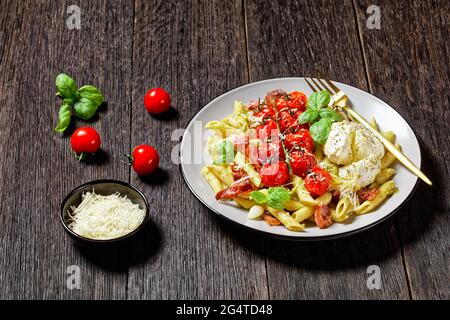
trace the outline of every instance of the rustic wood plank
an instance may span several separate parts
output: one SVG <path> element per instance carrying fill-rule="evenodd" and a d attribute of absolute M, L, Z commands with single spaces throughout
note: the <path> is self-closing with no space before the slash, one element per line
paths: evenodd
<path fill-rule="evenodd" d="M 412 299 L 450 299 L 450 289 L 448 284 L 449 270 L 449 236 L 450 220 L 449 216 L 450 200 L 449 164 L 450 152 L 448 145 L 450 114 L 448 87 L 450 83 L 450 52 L 448 23 L 450 8 L 449 1 L 428 1 L 376 1 L 381 10 L 381 30 L 366 28 L 367 10 L 372 1 L 355 1 L 368 68 L 373 93 L 391 104 L 411 125 L 421 144 L 423 168 L 435 184 L 431 189 L 421 182 L 416 192 L 406 207 L 397 215 L 397 219 L 404 248 L 405 263 L 410 283 Z"/>
<path fill-rule="evenodd" d="M 245 38 L 242 1 L 136 1 L 134 33 L 133 72 L 132 145 L 146 143 L 156 146 L 161 156 L 160 171 L 155 175 L 141 180 L 133 172 L 130 179 L 150 197 L 152 211 L 153 233 L 148 234 L 136 250 L 143 252 L 153 243 L 152 253 L 144 257 L 146 263 L 130 267 L 129 278 L 129 298 L 178 298 L 182 299 L 211 298 L 217 299 L 234 298 L 267 298 L 265 263 L 264 257 L 254 251 L 261 252 L 261 239 L 221 222 L 192 195 L 185 184 L 177 166 L 170 161 L 171 150 L 179 141 L 170 141 L 173 130 L 186 127 L 190 119 L 209 101 L 218 95 L 247 82 L 247 70 L 245 48 Z M 143 108 L 143 95 L 152 86 L 162 86 L 171 93 L 174 107 L 177 111 L 163 117 L 152 117 Z"/>
<path fill-rule="evenodd" d="M 0 73 L 0 136 L 1 160 L 0 191 L 1 197 L 0 268 L 1 298 L 126 298 L 127 268 L 119 268 L 122 259 L 117 250 L 100 254 L 84 249 L 77 248 L 64 232 L 59 221 L 60 204 L 64 196 L 77 185 L 98 178 L 115 178 L 128 181 L 129 168 L 118 161 L 118 156 L 128 149 L 130 136 L 129 119 L 131 104 L 130 78 L 131 74 L 132 2 L 126 1 L 100 1 L 78 4 L 81 8 L 81 30 L 70 30 L 66 28 L 66 8 L 73 3 L 69 1 L 43 1 L 2 1 L 0 17 L 0 52 L 1 56 Z M 68 137 L 61 137 L 52 129 L 56 126 L 59 103 L 55 97 L 54 80 L 59 72 L 71 74 L 79 84 L 92 84 L 101 89 L 107 100 L 97 119 L 88 123 L 99 131 L 103 139 L 102 148 L 104 152 L 97 163 L 79 164 L 71 152 Z M 81 290 L 68 290 L 66 286 L 66 268 L 70 265 L 78 265 L 81 270 Z M 77 120 L 77 127 L 85 123 Z M 109 268 L 118 272 L 105 272 Z M 99 267 L 100 256 L 103 262 Z"/>
<path fill-rule="evenodd" d="M 354 13 L 351 1 L 340 1 L 339 5 L 326 1 L 285 1 L 281 2 L 246 0 L 245 7 L 249 56 L 250 81 L 287 76 L 321 76 L 353 85 L 367 91 L 363 59 L 360 47 Z M 264 242 L 267 258 L 270 297 L 277 299 L 353 299 L 386 298 L 407 299 L 409 295 L 398 239 L 393 220 L 389 219 L 374 229 L 348 238 L 318 243 L 293 243 L 268 240 Z M 373 263 L 381 268 L 382 290 L 368 290 L 366 283 L 368 276 L 366 269 Z"/>

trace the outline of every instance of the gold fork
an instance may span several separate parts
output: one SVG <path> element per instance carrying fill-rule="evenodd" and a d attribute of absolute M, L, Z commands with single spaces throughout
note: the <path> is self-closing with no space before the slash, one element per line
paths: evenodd
<path fill-rule="evenodd" d="M 432 186 L 432 183 L 419 168 L 417 168 L 411 160 L 405 155 L 393 144 L 382 135 L 379 131 L 375 129 L 360 115 L 346 105 L 348 99 L 347 95 L 330 81 L 325 79 L 324 80 L 320 79 L 310 78 L 311 81 L 305 78 L 305 80 L 312 90 L 315 92 L 323 90 L 327 91 L 332 94 L 331 101 L 330 99 L 329 107 L 333 108 L 350 116 L 356 120 L 373 133 L 384 145 L 387 150 L 391 153 L 409 170 L 429 185 Z"/>

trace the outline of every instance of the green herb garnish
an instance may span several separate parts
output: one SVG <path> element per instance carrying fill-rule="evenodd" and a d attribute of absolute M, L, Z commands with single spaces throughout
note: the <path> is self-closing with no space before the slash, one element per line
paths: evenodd
<path fill-rule="evenodd" d="M 267 203 L 268 206 L 278 210 L 282 210 L 285 208 L 284 205 L 286 202 L 290 200 L 291 196 L 289 190 L 283 187 L 270 187 L 268 190 L 268 194 L 267 196 L 260 191 L 253 191 L 249 197 L 257 203 L 262 204 Z"/>
<path fill-rule="evenodd" d="M 298 121 L 299 124 L 310 123 L 310 134 L 314 141 L 319 144 L 324 144 L 326 141 L 330 132 L 332 123 L 343 120 L 340 114 L 328 107 L 331 97 L 329 92 L 325 91 L 321 91 L 319 92 L 313 92 L 308 99 L 308 105 L 306 110 L 299 116 Z"/>
<path fill-rule="evenodd" d="M 56 96 L 57 96 L 63 99 L 63 103 L 59 111 L 58 126 L 54 129 L 59 132 L 64 132 L 70 124 L 72 114 L 71 107 L 73 107 L 73 113 L 81 119 L 88 120 L 94 116 L 98 108 L 103 103 L 104 98 L 100 91 L 96 87 L 89 85 L 85 85 L 78 89 L 75 81 L 69 76 L 65 74 L 59 74 L 56 78 L 55 82 L 57 90 Z"/>

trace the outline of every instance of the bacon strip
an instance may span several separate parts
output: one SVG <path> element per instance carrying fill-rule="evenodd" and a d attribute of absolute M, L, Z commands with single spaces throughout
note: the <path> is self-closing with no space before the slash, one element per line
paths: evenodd
<path fill-rule="evenodd" d="M 250 180 L 250 176 L 246 176 L 236 181 L 229 187 L 216 193 L 216 197 L 215 195 L 216 200 L 232 199 L 233 198 L 244 193 L 252 191 L 254 187 Z"/>
<path fill-rule="evenodd" d="M 271 215 L 264 212 L 264 214 L 262 216 L 263 220 L 267 221 L 265 222 L 272 226 L 276 226 L 281 225 L 281 222 L 277 219 Z"/>
<path fill-rule="evenodd" d="M 360 199 L 360 201 L 373 200 L 377 195 L 379 191 L 379 189 L 377 188 L 371 188 L 367 187 L 358 191 L 358 196 Z"/>
<path fill-rule="evenodd" d="M 331 218 L 331 212 L 327 205 L 320 205 L 316 207 L 314 214 L 314 218 L 317 225 L 320 229 L 322 229 L 326 228 L 332 224 L 333 222 Z"/>

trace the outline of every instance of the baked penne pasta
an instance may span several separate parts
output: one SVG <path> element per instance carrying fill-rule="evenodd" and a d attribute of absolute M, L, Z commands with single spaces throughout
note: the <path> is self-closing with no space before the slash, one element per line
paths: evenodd
<path fill-rule="evenodd" d="M 392 179 L 396 171 L 391 166 L 395 159 L 391 153 L 387 152 L 382 142 L 361 124 L 347 119 L 339 119 L 338 114 L 334 114 L 332 109 L 325 110 L 323 116 L 330 115 L 330 129 L 325 139 L 315 140 L 309 129 L 316 120 L 306 120 L 311 126 L 304 125 L 300 118 L 308 105 L 307 100 L 303 93 L 295 91 L 288 93 L 281 90 L 276 90 L 268 93 L 264 100 L 247 104 L 237 101 L 231 114 L 223 119 L 208 122 L 206 127 L 216 133 L 207 140 L 207 149 L 214 162 L 204 167 L 201 172 L 215 194 L 217 201 L 232 201 L 249 212 L 247 218 L 261 221 L 277 228 L 281 225 L 292 231 L 304 231 L 305 221 L 323 228 L 329 226 L 332 222 L 349 223 L 352 216 L 369 212 L 378 207 L 386 198 L 394 193 L 396 188 Z M 371 119 L 371 126 L 380 132 L 390 142 L 395 143 L 396 135 L 391 131 L 381 131 L 376 119 Z M 317 206 L 327 206 L 329 210 L 323 207 L 317 210 Z"/>
<path fill-rule="evenodd" d="M 378 192 L 374 199 L 365 201 L 355 209 L 355 213 L 358 214 L 363 214 L 371 211 L 382 203 L 386 198 L 394 193 L 397 189 L 395 185 L 394 181 L 391 180 L 384 183 L 384 184 L 379 187 Z"/>

